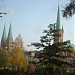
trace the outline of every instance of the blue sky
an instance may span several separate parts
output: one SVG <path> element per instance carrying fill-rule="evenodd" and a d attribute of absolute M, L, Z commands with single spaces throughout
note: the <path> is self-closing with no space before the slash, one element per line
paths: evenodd
<path fill-rule="evenodd" d="M 23 39 L 24 43 L 24 47 L 28 50 L 32 50 L 35 48 L 31 47 L 27 48 L 29 47 L 26 46 L 32 42 L 39 42 L 41 34 L 42 35 L 43 35 L 42 32 L 45 29 L 47 29 L 47 26 L 51 23 L 55 23 L 56 21 L 57 14 L 58 0 L 0 0 L 0 11 L 6 12 L 4 11 L 10 12 L 6 15 L 3 15 L 3 18 L 0 18 L 0 40 L 2 37 L 2 35 L 4 24 L 6 25 L 6 31 L 8 35 L 9 25 L 10 27 L 10 21 L 12 26 L 12 32 L 14 40 L 19 33 L 20 33 Z M 75 44 L 74 43 L 74 15 L 72 18 L 66 19 L 62 17 L 62 13 L 61 10 L 64 8 L 61 6 L 66 6 L 64 5 L 68 3 L 68 0 L 59 0 L 61 19 L 61 25 L 63 25 L 64 29 L 64 41 L 67 40 L 71 40 L 71 43 Z"/>

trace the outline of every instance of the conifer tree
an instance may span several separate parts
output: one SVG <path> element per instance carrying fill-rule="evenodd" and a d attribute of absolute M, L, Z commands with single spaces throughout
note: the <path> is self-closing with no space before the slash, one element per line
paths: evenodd
<path fill-rule="evenodd" d="M 61 43 L 57 43 L 55 44 L 51 42 L 54 40 L 54 35 L 55 37 L 54 33 L 54 29 L 55 31 L 56 25 L 55 24 L 51 24 L 48 26 L 48 30 L 44 30 L 43 34 L 44 33 L 46 34 L 40 38 L 40 42 L 36 42 L 35 44 L 35 42 L 31 43 L 31 45 L 39 49 L 42 48 L 42 50 L 37 53 L 36 56 L 40 61 L 41 64 L 45 64 L 45 65 L 49 64 L 50 66 L 54 65 L 59 66 L 65 65 L 64 66 L 66 65 L 67 66 L 73 66 L 68 62 L 66 61 L 67 55 L 65 55 L 65 53 L 69 53 L 67 54 L 73 53 L 74 50 L 72 46 L 71 46 L 69 41 L 66 41 Z"/>
<path fill-rule="evenodd" d="M 62 12 L 63 12 L 63 17 L 71 17 L 74 13 L 75 15 L 75 0 L 70 0 L 69 4 L 67 4 L 64 8 Z"/>

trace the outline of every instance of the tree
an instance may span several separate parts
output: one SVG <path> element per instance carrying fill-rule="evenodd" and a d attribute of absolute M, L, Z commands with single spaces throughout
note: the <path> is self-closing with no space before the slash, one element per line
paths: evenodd
<path fill-rule="evenodd" d="M 39 43 L 37 43 L 39 42 L 35 43 L 34 42 L 30 44 L 34 46 L 38 49 L 41 48 L 43 48 L 44 49 L 51 45 L 52 39 L 53 41 L 54 35 L 53 36 L 54 33 L 53 32 L 55 28 L 55 24 L 56 23 L 52 24 L 49 25 L 47 30 L 43 30 L 43 32 L 45 35 L 41 37 L 39 38 L 41 38 Z"/>
<path fill-rule="evenodd" d="M 68 56 L 67 57 L 66 53 L 69 54 L 73 52 L 73 48 L 69 43 L 68 41 L 60 43 L 52 44 L 52 42 L 54 38 L 54 30 L 56 29 L 56 25 L 55 24 L 51 24 L 48 26 L 48 30 L 44 30 L 43 34 L 44 33 L 46 34 L 40 38 L 40 42 L 38 43 L 39 42 L 35 43 L 34 42 L 30 44 L 33 46 L 34 46 L 39 49 L 40 48 L 44 48 L 40 51 L 38 52 L 40 53 L 36 54 L 36 56 L 40 61 L 40 63 L 45 65 L 49 65 L 50 67 L 55 68 L 55 66 L 63 67 L 61 66 L 64 65 L 64 67 L 67 66 L 71 66 L 71 64 L 66 61 L 66 59 Z M 54 67 L 53 66 L 54 64 Z"/>
<path fill-rule="evenodd" d="M 27 62 L 25 56 L 24 57 L 24 52 L 22 48 L 17 48 L 12 51 L 11 52 L 11 65 L 12 67 L 16 67 L 20 69 L 24 68 L 24 66 L 25 68 L 27 64 L 24 62 Z"/>
<path fill-rule="evenodd" d="M 16 68 L 16 67 L 20 69 L 28 67 L 27 66 L 27 62 L 24 52 L 23 44 L 22 39 L 20 35 L 20 33 L 16 38 L 13 44 L 13 50 L 11 52 L 11 66 L 15 68 Z"/>
<path fill-rule="evenodd" d="M 14 47 L 19 48 L 17 47 L 23 48 L 23 42 L 20 34 L 16 37 L 15 41 L 13 45 Z M 16 45 L 17 46 L 15 46 L 15 45 Z"/>
<path fill-rule="evenodd" d="M 70 3 L 66 5 L 63 11 L 62 10 L 63 14 L 63 17 L 71 17 L 74 13 L 75 15 L 75 0 L 70 0 Z"/>
<path fill-rule="evenodd" d="M 3 50 L 0 50 L 0 68 L 4 68 L 2 69 L 6 68 L 9 68 L 10 64 L 10 58 L 9 51 L 5 50 L 1 49 Z"/>

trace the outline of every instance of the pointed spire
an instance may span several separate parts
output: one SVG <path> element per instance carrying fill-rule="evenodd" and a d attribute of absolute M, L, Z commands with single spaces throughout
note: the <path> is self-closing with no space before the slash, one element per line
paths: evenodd
<path fill-rule="evenodd" d="M 2 38 L 2 40 L 6 39 L 6 29 L 4 24 L 4 26 Z"/>
<path fill-rule="evenodd" d="M 12 31 L 11 24 L 10 22 L 10 26 L 7 39 L 7 46 L 8 50 L 11 50 L 12 48 L 13 40 L 12 35 Z"/>
<path fill-rule="evenodd" d="M 7 41 L 11 40 L 12 38 L 12 31 L 11 24 L 10 22 L 10 26 L 8 34 Z"/>
<path fill-rule="evenodd" d="M 6 41 L 6 29 L 4 24 L 3 34 L 2 35 L 1 43 L 1 47 L 5 47 Z"/>
<path fill-rule="evenodd" d="M 58 3 L 58 8 L 57 19 L 56 25 L 56 29 L 61 29 L 60 24 L 60 12 L 59 5 Z"/>

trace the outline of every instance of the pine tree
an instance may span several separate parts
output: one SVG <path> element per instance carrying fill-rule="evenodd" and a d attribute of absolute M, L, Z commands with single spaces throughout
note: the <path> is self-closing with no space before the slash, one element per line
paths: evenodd
<path fill-rule="evenodd" d="M 69 56 L 65 55 L 65 53 L 69 53 L 67 54 L 73 53 L 74 50 L 72 46 L 71 46 L 69 41 L 64 42 L 60 43 L 57 43 L 55 44 L 51 42 L 54 40 L 54 31 L 56 27 L 55 24 L 51 24 L 48 26 L 48 30 L 44 30 L 43 34 L 44 33 L 46 34 L 40 38 L 40 42 L 38 43 L 39 42 L 35 43 L 34 42 L 30 44 L 33 46 L 34 46 L 39 49 L 42 48 L 42 50 L 37 53 L 36 56 L 40 61 L 41 64 L 48 65 L 48 63 L 51 68 L 53 64 L 54 65 L 57 66 L 62 67 L 63 64 L 65 66 L 63 67 L 68 66 L 73 66 L 68 62 L 67 62 L 66 58 Z"/>
<path fill-rule="evenodd" d="M 75 15 L 75 0 L 70 0 L 70 3 L 66 5 L 63 11 L 62 10 L 63 14 L 63 17 L 71 17 L 74 13 Z"/>

